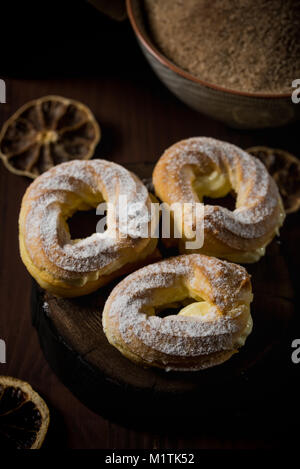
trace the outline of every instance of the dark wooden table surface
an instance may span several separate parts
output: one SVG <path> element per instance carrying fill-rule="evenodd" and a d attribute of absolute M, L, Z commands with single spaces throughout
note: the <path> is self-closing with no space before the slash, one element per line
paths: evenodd
<path fill-rule="evenodd" d="M 218 122 L 193 111 L 180 102 L 164 88 L 147 64 L 140 52 L 128 23 L 115 23 L 103 17 L 87 4 L 73 11 L 74 24 L 64 21 L 66 14 L 62 11 L 62 19 L 55 28 L 57 35 L 53 41 L 47 32 L 42 39 L 36 40 L 33 33 L 22 36 L 24 29 L 20 29 L 19 46 L 11 45 L 10 53 L 6 50 L 2 64 L 1 78 L 5 78 L 7 86 L 7 104 L 0 104 L 0 124 L 21 105 L 30 99 L 49 94 L 58 94 L 81 100 L 93 110 L 102 128 L 103 137 L 96 151 L 96 156 L 119 162 L 156 161 L 165 148 L 177 140 L 192 136 L 204 135 L 226 140 L 244 148 L 254 145 L 266 145 L 286 149 L 298 154 L 298 124 L 286 128 L 254 131 L 242 131 L 231 129 Z M 287 437 L 286 429 L 274 428 L 274 432 L 263 437 L 254 431 L 249 432 L 242 428 L 228 431 L 224 430 L 224 425 L 216 425 L 209 429 L 203 428 L 200 422 L 173 434 L 169 432 L 131 430 L 112 423 L 91 412 L 74 397 L 59 381 L 49 367 L 40 349 L 36 332 L 31 324 L 29 305 L 30 301 L 31 279 L 19 257 L 17 220 L 22 197 L 30 180 L 9 173 L 0 163 L 0 215 L 1 219 L 0 242 L 0 338 L 5 340 L 7 345 L 7 364 L 0 364 L 0 374 L 7 374 L 29 381 L 45 398 L 51 407 L 56 428 L 52 431 L 51 444 L 69 448 L 240 448 L 275 447 Z M 81 37 L 74 30 L 74 25 L 84 24 Z M 41 23 L 36 27 L 39 34 L 42 30 Z"/>

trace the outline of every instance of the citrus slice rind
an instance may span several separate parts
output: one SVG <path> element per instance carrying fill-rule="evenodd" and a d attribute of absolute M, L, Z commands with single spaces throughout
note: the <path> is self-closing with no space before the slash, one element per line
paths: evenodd
<path fill-rule="evenodd" d="M 101 133 L 99 126 L 89 108 L 83 104 L 77 101 L 58 96 L 46 96 L 27 103 L 15 112 L 4 124 L 0 133 L 0 155 L 6 167 L 12 172 L 19 175 L 23 175 L 33 178 L 55 165 L 74 159 L 90 159 L 93 155 L 96 146 L 100 139 Z"/>
<path fill-rule="evenodd" d="M 257 146 L 246 149 L 246 151 L 262 161 L 277 184 L 283 201 L 285 212 L 288 214 L 296 212 L 300 207 L 300 161 L 293 155 L 287 151 L 261 146 Z"/>
<path fill-rule="evenodd" d="M 50 419 L 48 407 L 44 401 L 32 388 L 29 384 L 18 379 L 6 376 L 0 376 L 0 449 L 39 449 L 44 441 L 48 428 Z"/>

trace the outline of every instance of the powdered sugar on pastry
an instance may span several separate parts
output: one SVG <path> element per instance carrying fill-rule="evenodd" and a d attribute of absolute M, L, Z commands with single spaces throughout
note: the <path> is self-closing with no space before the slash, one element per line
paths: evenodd
<path fill-rule="evenodd" d="M 96 281 L 115 272 L 125 265 L 136 261 L 154 251 L 157 241 L 146 237 L 141 237 L 141 231 L 150 224 L 149 208 L 151 201 L 147 190 L 139 179 L 120 165 L 103 160 L 86 161 L 74 160 L 57 166 L 40 176 L 30 185 L 23 199 L 20 215 L 20 243 L 23 260 L 34 277 L 42 281 L 44 288 L 50 289 L 52 284 L 62 284 L 58 294 L 68 294 L 68 287 L 81 286 L 93 281 L 95 290 L 97 287 Z M 107 228 L 104 233 L 96 232 L 87 238 L 79 240 L 71 239 L 66 221 L 75 211 L 95 207 L 103 201 L 109 202 L 107 214 Z M 119 217 L 119 204 L 122 197 L 126 199 L 127 206 L 131 209 L 127 225 Z M 82 295 L 87 292 L 83 288 Z"/>
<path fill-rule="evenodd" d="M 202 201 L 203 196 L 216 197 L 222 197 L 232 190 L 236 193 L 236 208 L 232 212 L 223 206 L 205 204 L 204 211 L 204 246 L 199 252 L 244 262 L 258 260 L 264 248 L 273 238 L 284 220 L 284 212 L 278 189 L 274 181 L 260 161 L 234 145 L 207 137 L 198 137 L 181 141 L 167 149 L 158 162 L 153 173 L 153 180 L 156 193 L 161 200 L 171 205 L 177 203 L 198 203 Z M 184 243 L 179 242 L 180 249 L 184 250 Z M 189 238 L 188 233 L 184 231 L 186 238 Z"/>
<path fill-rule="evenodd" d="M 252 299 L 250 279 L 245 269 L 234 264 L 197 254 L 192 254 L 169 259 L 146 267 L 130 275 L 113 290 L 105 305 L 103 316 L 103 326 L 109 341 L 127 357 L 142 364 L 175 369 L 200 369 L 220 363 L 227 359 L 243 344 L 251 330 L 251 319 L 249 305 Z M 188 297 L 208 303 L 208 311 L 203 315 L 188 317 L 177 314 L 162 318 L 155 315 L 155 311 L 171 303 L 184 301 Z"/>

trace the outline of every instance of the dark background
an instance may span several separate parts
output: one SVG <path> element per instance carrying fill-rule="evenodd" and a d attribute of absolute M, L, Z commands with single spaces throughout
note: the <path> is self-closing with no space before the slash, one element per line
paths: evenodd
<path fill-rule="evenodd" d="M 5 79 L 7 87 L 7 104 L 0 104 L 0 125 L 19 107 L 30 99 L 49 94 L 58 94 L 81 100 L 91 107 L 102 129 L 103 136 L 95 155 L 119 162 L 156 161 L 166 147 L 180 139 L 198 135 L 205 135 L 227 140 L 244 148 L 254 145 L 267 145 L 288 150 L 298 155 L 299 123 L 284 128 L 253 131 L 240 131 L 231 129 L 216 121 L 189 109 L 175 98 L 158 80 L 141 54 L 128 21 L 119 23 L 106 18 L 86 2 L 21 2 L 11 1 L 1 5 L 0 49 L 0 77 Z M 104 419 L 88 410 L 60 383 L 47 364 L 40 349 L 36 333 L 31 324 L 29 303 L 31 280 L 18 255 L 17 222 L 21 199 L 30 180 L 10 174 L 0 163 L 0 215 L 1 219 L 0 242 L 0 338 L 5 340 L 7 345 L 7 365 L 0 364 L 0 373 L 25 379 L 44 396 L 51 408 L 53 420 L 48 445 L 72 448 L 246 448 L 289 446 L 294 444 L 297 433 L 297 403 L 294 412 L 263 433 L 259 431 L 265 424 L 263 416 L 249 426 L 245 420 L 227 422 L 216 422 L 206 429 L 199 421 L 190 423 L 189 427 L 172 432 L 160 431 L 159 423 L 154 431 L 142 431 L 130 430 Z M 296 267 L 300 258 L 295 258 L 290 271 L 295 288 L 298 283 Z M 295 214 L 289 220 L 290 226 L 298 224 Z M 279 401 L 274 407 L 275 416 L 280 405 Z"/>

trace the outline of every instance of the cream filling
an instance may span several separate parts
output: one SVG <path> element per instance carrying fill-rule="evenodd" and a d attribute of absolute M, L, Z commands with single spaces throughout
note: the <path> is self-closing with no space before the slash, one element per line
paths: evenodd
<path fill-rule="evenodd" d="M 215 312 L 215 307 L 207 301 L 202 301 L 198 302 L 195 302 L 181 309 L 181 311 L 177 314 L 185 317 L 189 317 L 198 318 L 202 320 L 211 320 L 212 316 Z M 238 348 L 244 345 L 247 338 L 252 331 L 253 323 L 252 318 L 250 312 L 249 313 L 247 323 L 245 327 L 241 332 L 240 336 L 236 338 L 235 346 Z M 249 312 L 249 307 L 243 304 L 243 309 L 247 308 Z"/>
<path fill-rule="evenodd" d="M 218 255 L 218 257 L 223 258 L 223 257 L 230 261 L 238 263 L 253 263 L 258 261 L 259 259 L 265 255 L 266 248 L 269 243 L 269 242 L 262 247 L 256 249 L 252 251 L 246 251 L 244 252 L 242 251 L 234 253 L 227 253 L 223 255 L 222 254 Z M 211 255 L 209 254 L 207 253 L 207 255 Z"/>
<path fill-rule="evenodd" d="M 216 170 L 208 175 L 197 177 L 193 182 L 193 188 L 201 203 L 204 196 L 215 198 L 225 197 L 229 193 L 232 188 L 228 176 Z M 252 263 L 257 261 L 265 255 L 266 248 L 270 241 L 269 240 L 262 246 L 254 250 L 244 252 L 242 251 L 234 253 L 224 253 L 224 257 L 221 253 L 218 257 L 223 257 L 233 262 Z M 277 226 L 273 232 L 278 236 L 279 234 L 279 230 L 282 225 L 285 218 L 285 214 L 281 199 L 280 200 L 280 213 Z M 208 255 L 215 255 L 204 251 L 198 251 Z"/>
<path fill-rule="evenodd" d="M 215 309 L 215 307 L 209 303 L 205 301 L 201 301 L 199 302 L 195 302 L 188 305 L 181 309 L 178 314 L 179 315 L 187 317 L 194 317 L 204 319 L 209 319 L 210 313 L 212 313 Z"/>
<path fill-rule="evenodd" d="M 225 258 L 233 262 L 241 263 L 245 262 L 246 263 L 252 263 L 257 261 L 265 255 L 266 248 L 270 243 L 273 239 L 274 235 L 279 236 L 279 231 L 284 221 L 285 217 L 285 213 L 281 199 L 280 200 L 280 211 L 278 219 L 278 224 L 271 236 L 269 240 L 262 246 L 254 250 L 250 251 L 242 251 L 234 253 L 224 254 Z M 222 257 L 221 255 L 217 257 Z"/>
<path fill-rule="evenodd" d="M 250 334 L 252 331 L 253 325 L 253 321 L 250 313 L 249 315 L 245 329 L 242 331 L 241 335 L 237 338 L 236 343 L 236 345 L 238 348 L 243 346 L 245 343 L 247 338 Z"/>
<path fill-rule="evenodd" d="M 199 177 L 196 177 L 193 183 L 193 187 L 201 203 L 204 196 L 216 198 L 220 198 L 225 196 L 229 193 L 232 188 L 229 179 L 227 175 L 216 170 L 208 175 L 204 175 Z"/>

